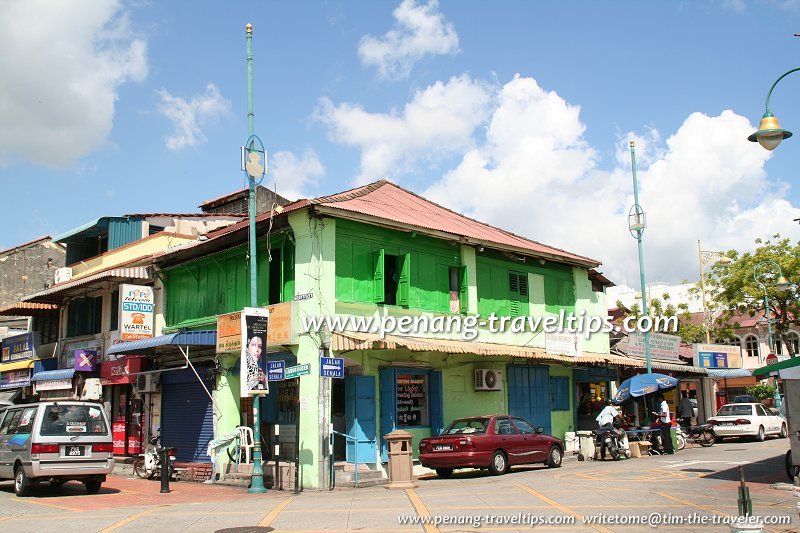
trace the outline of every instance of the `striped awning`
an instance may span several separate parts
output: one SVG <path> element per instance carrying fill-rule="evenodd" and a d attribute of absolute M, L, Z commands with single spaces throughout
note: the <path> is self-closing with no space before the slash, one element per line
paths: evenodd
<path fill-rule="evenodd" d="M 119 343 L 112 346 L 105 352 L 109 355 L 118 354 L 153 354 L 156 347 L 173 345 L 178 346 L 216 346 L 216 330 L 201 330 L 197 331 L 185 331 L 143 339 Z"/>
<path fill-rule="evenodd" d="M 56 304 L 33 302 L 17 302 L 0 308 L 0 316 L 35 316 L 38 311 L 49 311 L 56 310 L 60 307 Z"/>
<path fill-rule="evenodd" d="M 644 362 L 616 355 L 586 352 L 579 356 L 549 354 L 541 348 L 527 347 L 512 345 L 453 340 L 409 337 L 386 335 L 382 339 L 376 334 L 346 331 L 332 333 L 332 350 L 339 352 L 357 350 L 372 350 L 405 348 L 414 352 L 437 352 L 459 354 L 473 354 L 483 356 L 505 356 L 540 360 L 544 362 L 554 362 L 580 364 L 607 364 L 617 366 L 644 367 Z"/>
<path fill-rule="evenodd" d="M 71 289 L 81 288 L 82 289 L 94 282 L 119 281 L 124 281 L 134 279 L 150 279 L 154 276 L 152 266 L 138 266 L 134 267 L 114 268 L 84 277 L 68 281 L 26 297 L 24 302 L 60 302 L 63 296 L 67 295 Z"/>
<path fill-rule="evenodd" d="M 75 369 L 57 369 L 59 370 L 42 371 L 34 374 L 31 379 L 32 382 L 47 381 L 71 379 L 75 373 Z"/>
<path fill-rule="evenodd" d="M 710 377 L 717 379 L 727 379 L 734 378 L 749 377 L 753 375 L 750 370 L 741 368 L 708 368 L 707 372 Z"/>

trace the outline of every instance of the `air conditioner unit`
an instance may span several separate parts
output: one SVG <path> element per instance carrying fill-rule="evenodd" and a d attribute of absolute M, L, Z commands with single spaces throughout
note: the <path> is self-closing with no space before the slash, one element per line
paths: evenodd
<path fill-rule="evenodd" d="M 81 400 L 98 400 L 102 399 L 102 386 L 100 378 L 87 378 L 83 384 L 81 396 Z"/>
<path fill-rule="evenodd" d="M 493 369 L 475 369 L 474 380 L 474 387 L 476 391 L 498 391 L 502 390 L 502 371 Z"/>
<path fill-rule="evenodd" d="M 63 267 L 55 270 L 54 277 L 54 284 L 57 284 L 68 281 L 72 279 L 72 267 Z"/>
<path fill-rule="evenodd" d="M 159 380 L 158 381 L 159 374 L 141 374 L 137 376 L 136 387 L 137 392 L 142 393 L 148 393 L 157 392 L 158 388 Z"/>

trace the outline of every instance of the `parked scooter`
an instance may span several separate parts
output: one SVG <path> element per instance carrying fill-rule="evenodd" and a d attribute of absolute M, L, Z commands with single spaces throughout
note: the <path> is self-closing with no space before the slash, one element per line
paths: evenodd
<path fill-rule="evenodd" d="M 712 425 L 708 424 L 702 424 L 700 425 L 683 428 L 679 425 L 676 429 L 676 433 L 677 449 L 682 451 L 685 447 L 687 442 L 692 443 L 697 443 L 704 447 L 710 447 L 715 443 L 716 437 Z"/>
<path fill-rule="evenodd" d="M 144 453 L 137 458 L 133 465 L 133 470 L 137 477 L 144 479 L 151 479 L 160 476 L 161 469 L 159 451 L 161 437 L 159 428 L 156 435 L 152 436 L 149 440 Z M 173 454 L 168 455 L 169 465 L 169 479 L 173 477 L 175 469 L 174 462 L 176 458 Z"/>
<path fill-rule="evenodd" d="M 606 425 L 593 432 L 595 435 L 595 440 L 596 454 L 602 458 L 601 449 L 605 444 L 605 449 L 610 455 L 613 460 L 619 460 L 622 455 L 630 459 L 631 454 L 626 432 L 615 425 Z"/>

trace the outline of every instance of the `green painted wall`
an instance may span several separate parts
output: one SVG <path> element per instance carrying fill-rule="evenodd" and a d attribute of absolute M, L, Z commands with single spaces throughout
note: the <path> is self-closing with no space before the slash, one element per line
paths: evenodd
<path fill-rule="evenodd" d="M 566 432 L 574 430 L 575 388 L 572 369 L 558 365 L 550 365 L 549 372 L 551 377 L 557 376 L 561 376 L 570 378 L 568 391 L 569 403 L 569 410 L 557 410 L 551 411 L 551 432 L 553 436 L 563 440 Z"/>
<path fill-rule="evenodd" d="M 591 282 L 588 278 L 588 272 L 584 269 L 574 268 L 573 272 L 577 296 L 576 310 L 586 310 L 586 317 L 593 316 L 604 317 L 608 315 L 608 310 L 606 296 L 604 292 L 593 291 Z M 608 333 L 599 332 L 594 334 L 588 339 L 583 339 L 583 350 L 596 353 L 609 353 L 610 349 Z"/>
<path fill-rule="evenodd" d="M 220 356 L 220 362 L 223 367 L 230 370 L 219 376 L 214 394 L 214 400 L 219 412 L 215 414 L 216 423 L 215 428 L 215 437 L 223 436 L 235 430 L 240 422 L 240 377 L 238 373 L 239 354 L 225 354 Z M 224 453 L 219 456 L 219 466 L 223 465 L 229 461 L 228 455 Z"/>

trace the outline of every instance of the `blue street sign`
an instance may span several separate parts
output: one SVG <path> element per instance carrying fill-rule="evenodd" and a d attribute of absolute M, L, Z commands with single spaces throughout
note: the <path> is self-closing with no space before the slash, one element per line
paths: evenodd
<path fill-rule="evenodd" d="M 267 374 L 268 381 L 280 381 L 284 380 L 284 373 L 285 365 L 284 361 L 267 361 L 268 369 L 268 376 Z"/>
<path fill-rule="evenodd" d="M 320 377 L 339 378 L 344 378 L 344 358 L 333 358 L 321 357 L 321 366 Z"/>

